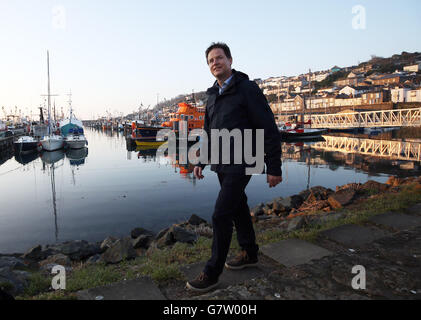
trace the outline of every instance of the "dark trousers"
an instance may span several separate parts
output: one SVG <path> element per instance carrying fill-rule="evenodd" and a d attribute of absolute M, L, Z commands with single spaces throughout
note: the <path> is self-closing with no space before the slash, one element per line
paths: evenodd
<path fill-rule="evenodd" d="M 216 203 L 214 213 L 212 217 L 213 231 L 212 256 L 206 265 L 204 272 L 209 276 L 216 279 L 222 273 L 229 249 L 232 237 L 234 223 L 237 233 L 237 239 L 239 244 L 242 249 L 247 251 L 248 255 L 256 258 L 259 248 L 256 243 L 255 234 L 245 193 L 245 189 L 251 178 L 251 176 L 240 174 L 232 174 L 218 173 L 218 177 L 221 187 Z"/>

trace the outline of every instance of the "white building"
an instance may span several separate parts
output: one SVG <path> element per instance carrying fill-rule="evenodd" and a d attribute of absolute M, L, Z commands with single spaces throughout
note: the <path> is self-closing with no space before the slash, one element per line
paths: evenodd
<path fill-rule="evenodd" d="M 404 71 L 411 72 L 419 72 L 421 69 L 421 63 L 417 63 L 417 64 L 406 66 L 404 67 Z"/>
<path fill-rule="evenodd" d="M 395 89 L 391 89 L 391 96 L 392 102 L 396 103 L 401 102 L 399 103 L 408 102 L 421 102 L 421 88 L 414 89 L 406 88 L 402 88 L 396 87 Z"/>

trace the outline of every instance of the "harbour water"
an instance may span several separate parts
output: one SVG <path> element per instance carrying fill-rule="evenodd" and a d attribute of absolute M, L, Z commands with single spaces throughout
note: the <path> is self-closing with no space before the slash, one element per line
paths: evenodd
<path fill-rule="evenodd" d="M 59 151 L 22 157 L 13 156 L 0 162 L 0 253 L 23 252 L 36 245 L 75 240 L 100 241 L 109 236 L 126 236 L 134 227 L 142 227 L 156 232 L 174 223 L 184 221 L 194 213 L 210 221 L 219 186 L 217 176 L 207 167 L 204 172 L 205 179 L 200 181 L 193 178 L 192 166 L 180 167 L 172 159 L 156 157 L 154 151 L 130 150 L 122 133 L 88 129 L 84 131 L 90 146 L 82 150 L 69 152 Z M 284 197 L 299 193 L 307 188 L 320 185 L 334 189 L 338 185 L 355 182 L 365 183 L 368 179 L 384 183 L 391 174 L 403 174 L 408 173 L 390 160 L 378 162 L 356 156 L 352 157 L 335 152 L 313 149 L 307 144 L 283 145 L 283 183 L 275 188 L 268 188 L 265 175 L 253 177 L 246 190 L 250 207 L 280 196 Z"/>

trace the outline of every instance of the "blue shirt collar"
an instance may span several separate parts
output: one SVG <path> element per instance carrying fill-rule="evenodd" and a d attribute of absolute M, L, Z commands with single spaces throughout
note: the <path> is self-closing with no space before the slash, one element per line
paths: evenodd
<path fill-rule="evenodd" d="M 219 91 L 220 96 L 227 87 L 232 79 L 234 75 L 233 73 L 223 84 L 222 87 L 220 87 L 218 81 L 217 84 Z"/>

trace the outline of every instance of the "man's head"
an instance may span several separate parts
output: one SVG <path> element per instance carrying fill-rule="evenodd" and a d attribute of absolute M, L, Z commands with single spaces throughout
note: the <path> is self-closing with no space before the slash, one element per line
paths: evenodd
<path fill-rule="evenodd" d="M 206 51 L 206 57 L 208 65 L 212 74 L 219 80 L 223 80 L 227 79 L 231 75 L 232 71 L 231 72 L 232 58 L 231 53 L 229 47 L 224 43 L 213 43 Z"/>

